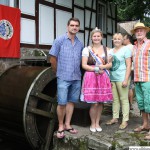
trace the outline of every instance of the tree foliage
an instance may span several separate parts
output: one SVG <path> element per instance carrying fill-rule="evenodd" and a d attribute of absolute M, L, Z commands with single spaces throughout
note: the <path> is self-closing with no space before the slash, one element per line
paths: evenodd
<path fill-rule="evenodd" d="M 124 21 L 139 20 L 144 20 L 144 17 L 145 19 L 146 15 L 149 15 L 150 17 L 150 0 L 109 0 L 109 1 L 114 3 L 116 4 L 118 8 L 117 7 L 118 14 L 117 12 L 118 21 Z"/>
<path fill-rule="evenodd" d="M 117 6 L 117 19 L 119 22 L 124 21 L 128 21 L 139 20 L 145 24 L 146 26 L 150 27 L 150 0 L 109 0 L 107 1 L 112 2 L 116 4 Z M 148 34 L 148 38 L 150 38 L 150 31 Z"/>

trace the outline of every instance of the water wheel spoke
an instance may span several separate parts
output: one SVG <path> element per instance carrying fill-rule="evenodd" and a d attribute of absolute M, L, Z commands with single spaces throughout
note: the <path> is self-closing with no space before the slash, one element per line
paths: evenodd
<path fill-rule="evenodd" d="M 30 106 L 28 106 L 27 109 L 28 112 L 38 115 L 50 118 L 54 118 L 56 116 L 54 114 L 49 112 L 45 111 L 35 108 L 34 108 Z"/>
<path fill-rule="evenodd" d="M 56 98 L 53 98 L 45 94 L 38 92 L 35 93 L 31 95 L 41 99 L 51 103 L 57 103 Z"/>
<path fill-rule="evenodd" d="M 45 138 L 45 142 L 44 147 L 42 150 L 49 150 L 50 144 L 53 137 L 53 132 L 55 123 L 55 119 L 51 120 L 50 120 L 46 134 Z"/>

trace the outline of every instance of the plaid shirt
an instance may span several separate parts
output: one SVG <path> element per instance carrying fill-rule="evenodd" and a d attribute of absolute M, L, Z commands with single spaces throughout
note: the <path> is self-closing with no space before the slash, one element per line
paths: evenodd
<path fill-rule="evenodd" d="M 137 45 L 137 40 L 135 43 L 133 50 L 133 54 L 134 70 L 134 81 L 137 82 L 150 82 L 150 40 L 146 38 L 144 38 L 144 40 L 139 44 L 141 45 Z"/>
<path fill-rule="evenodd" d="M 49 52 L 50 55 L 57 57 L 57 77 L 63 80 L 70 81 L 77 80 L 81 80 L 81 74 L 80 67 L 82 55 L 83 44 L 79 41 L 77 37 L 75 37 L 73 45 L 70 39 L 68 37 L 66 33 L 65 35 L 61 36 L 56 39 L 55 40 L 52 46 L 52 47 Z"/>

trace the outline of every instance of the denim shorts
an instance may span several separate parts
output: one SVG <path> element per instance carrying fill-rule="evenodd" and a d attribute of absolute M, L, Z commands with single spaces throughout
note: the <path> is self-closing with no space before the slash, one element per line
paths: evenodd
<path fill-rule="evenodd" d="M 138 104 L 138 108 L 142 111 L 147 112 L 145 113 L 150 113 L 150 82 L 135 82 L 135 90 L 137 102 Z"/>
<path fill-rule="evenodd" d="M 62 80 L 59 78 L 57 78 L 57 100 L 59 105 L 65 105 L 68 103 L 66 102 L 71 102 L 75 103 L 79 102 L 79 98 L 81 90 L 81 81 L 79 80 L 68 81 Z"/>

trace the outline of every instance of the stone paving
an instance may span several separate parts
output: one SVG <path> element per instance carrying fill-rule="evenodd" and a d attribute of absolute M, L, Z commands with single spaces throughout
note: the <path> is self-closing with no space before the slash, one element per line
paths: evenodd
<path fill-rule="evenodd" d="M 129 146 L 150 146 L 150 145 L 149 141 L 144 141 L 144 135 L 146 135 L 142 133 L 134 134 L 133 129 L 142 124 L 142 119 L 139 110 L 138 110 L 136 102 L 134 100 L 133 109 L 130 113 L 130 119 L 128 123 L 128 127 L 126 129 L 122 130 L 118 129 L 121 122 L 121 119 L 119 119 L 119 123 L 112 125 L 108 125 L 104 124 L 110 119 L 111 119 L 111 115 L 104 115 L 103 113 L 101 120 L 101 126 L 103 130 L 102 132 L 91 133 L 89 129 L 89 125 L 85 127 L 74 125 L 72 126 L 79 131 L 78 134 L 73 135 L 67 132 L 65 132 L 65 136 L 66 135 L 64 139 L 58 139 L 56 138 L 56 134 L 54 134 L 53 142 L 54 146 L 53 150 L 125 150 L 129 149 Z"/>

